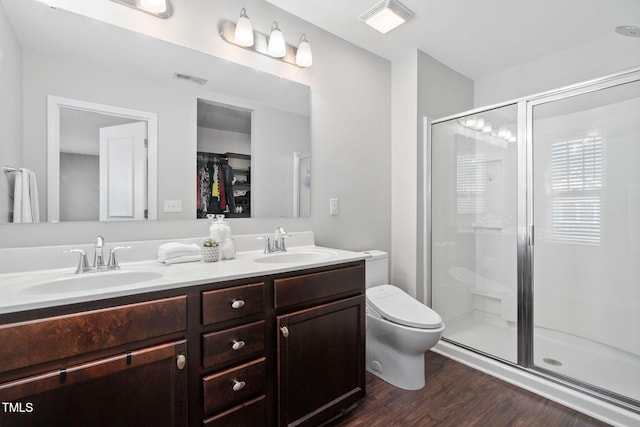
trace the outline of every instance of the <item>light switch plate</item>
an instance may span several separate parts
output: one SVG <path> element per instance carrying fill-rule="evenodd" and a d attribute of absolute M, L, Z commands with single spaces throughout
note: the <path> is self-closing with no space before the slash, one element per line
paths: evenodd
<path fill-rule="evenodd" d="M 167 213 L 171 213 L 182 212 L 182 204 L 181 200 L 165 200 L 164 203 L 164 212 Z"/>
<path fill-rule="evenodd" d="M 334 216 L 339 214 L 339 199 L 337 198 L 330 198 L 330 215 Z"/>

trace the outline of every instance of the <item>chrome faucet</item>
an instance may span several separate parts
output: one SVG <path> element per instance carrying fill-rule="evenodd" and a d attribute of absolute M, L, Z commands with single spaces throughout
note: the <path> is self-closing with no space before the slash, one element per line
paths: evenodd
<path fill-rule="evenodd" d="M 290 237 L 282 226 L 281 226 L 276 229 L 272 238 L 268 237 L 264 237 L 265 241 L 265 246 L 264 253 L 285 252 L 287 251 L 285 243 L 285 238 Z"/>
<path fill-rule="evenodd" d="M 95 247 L 94 254 L 93 269 L 99 269 L 104 267 L 103 251 L 104 245 L 104 238 L 101 236 L 96 236 L 94 245 Z"/>
<path fill-rule="evenodd" d="M 64 251 L 66 253 L 80 253 L 80 259 L 75 273 L 94 272 L 100 270 L 116 270 L 120 268 L 116 258 L 116 252 L 123 249 L 130 249 L 130 246 L 118 246 L 111 249 L 109 255 L 108 263 L 105 266 L 103 253 L 104 247 L 104 238 L 101 236 L 97 236 L 94 243 L 95 249 L 93 265 L 89 266 L 88 264 L 86 251 L 81 249 L 72 249 Z"/>

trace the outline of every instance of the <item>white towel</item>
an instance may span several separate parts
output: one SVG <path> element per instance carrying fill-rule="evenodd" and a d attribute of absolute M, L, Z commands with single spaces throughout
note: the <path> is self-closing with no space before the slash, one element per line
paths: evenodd
<path fill-rule="evenodd" d="M 171 258 L 163 259 L 158 258 L 158 261 L 167 264 L 167 265 L 172 264 L 182 263 L 189 262 L 198 262 L 202 260 L 202 256 L 200 255 L 186 255 L 184 256 L 175 257 Z"/>
<path fill-rule="evenodd" d="M 16 174 L 14 188 L 14 198 L 13 223 L 35 223 L 39 222 L 39 207 L 36 176 L 34 172 L 25 168 L 20 168 Z"/>
<path fill-rule="evenodd" d="M 196 244 L 187 244 L 176 242 L 171 242 L 160 245 L 158 249 L 158 258 L 160 261 L 164 261 L 168 259 L 177 258 L 187 256 L 200 256 L 201 253 L 200 246 Z"/>

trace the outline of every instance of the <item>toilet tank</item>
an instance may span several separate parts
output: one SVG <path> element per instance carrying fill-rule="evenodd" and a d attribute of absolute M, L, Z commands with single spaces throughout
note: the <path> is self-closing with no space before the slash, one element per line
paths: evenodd
<path fill-rule="evenodd" d="M 386 252 L 378 250 L 370 250 L 363 253 L 367 255 L 365 259 L 365 266 L 366 288 L 368 288 L 389 283 L 388 270 L 388 255 Z"/>

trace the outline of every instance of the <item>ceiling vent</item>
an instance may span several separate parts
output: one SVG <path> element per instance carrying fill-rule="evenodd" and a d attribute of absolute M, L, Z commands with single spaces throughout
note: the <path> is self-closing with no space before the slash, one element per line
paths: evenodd
<path fill-rule="evenodd" d="M 174 76 L 176 79 L 190 81 L 200 85 L 204 85 L 209 81 L 206 79 L 202 78 L 185 74 L 179 73 L 175 73 Z"/>
<path fill-rule="evenodd" d="M 415 15 L 410 9 L 398 1 L 396 0 L 383 0 L 358 17 L 358 19 L 380 32 L 385 34 L 401 25 L 413 16 Z"/>

